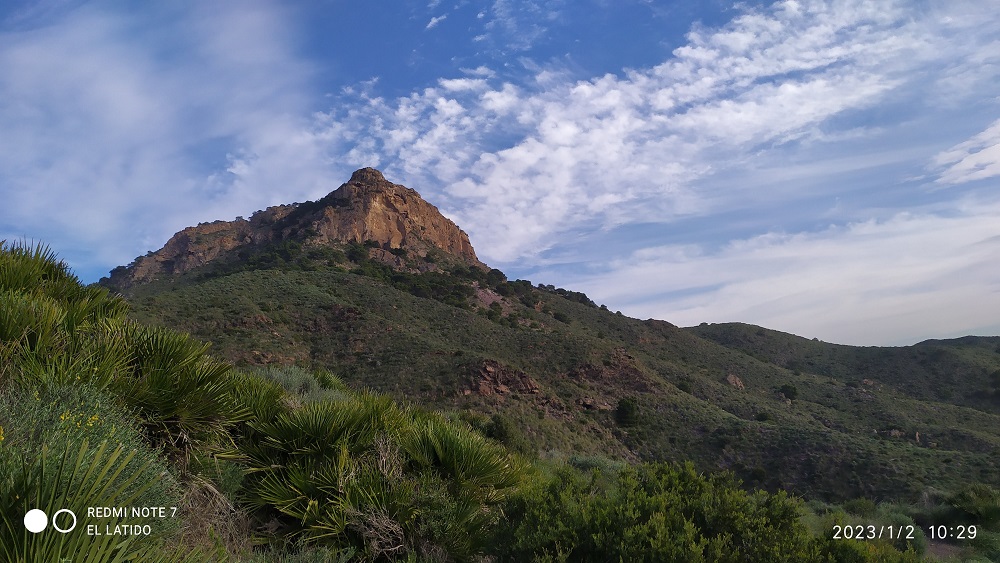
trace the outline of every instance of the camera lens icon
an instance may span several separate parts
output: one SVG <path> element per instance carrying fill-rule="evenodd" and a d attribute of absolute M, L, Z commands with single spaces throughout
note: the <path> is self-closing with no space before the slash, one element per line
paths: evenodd
<path fill-rule="evenodd" d="M 68 533 L 77 527 L 77 518 L 74 512 L 68 509 L 60 509 L 52 516 L 52 528 L 63 534 Z M 36 534 L 45 530 L 48 526 L 49 521 L 46 513 L 39 509 L 32 509 L 27 512 L 24 517 L 24 526 L 31 533 Z M 72 519 L 72 523 L 65 527 L 61 527 L 57 524 L 56 518 L 65 513 Z"/>

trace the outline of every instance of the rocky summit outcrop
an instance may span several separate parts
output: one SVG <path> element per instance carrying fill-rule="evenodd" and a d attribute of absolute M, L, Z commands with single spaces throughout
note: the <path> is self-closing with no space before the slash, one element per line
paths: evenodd
<path fill-rule="evenodd" d="M 318 213 L 310 216 L 310 225 L 317 233 L 313 239 L 315 243 L 376 241 L 385 249 L 404 248 L 422 255 L 434 247 L 471 264 L 481 265 L 466 233 L 441 214 L 437 208 L 424 200 L 415 190 L 387 181 L 377 169 L 364 168 L 354 172 L 350 180 L 318 202 L 322 206 Z"/>
<path fill-rule="evenodd" d="M 174 235 L 161 249 L 138 258 L 130 265 L 117 268 L 100 283 L 121 290 L 126 290 L 136 285 L 173 277 L 221 260 L 233 260 L 239 253 L 290 240 L 307 247 L 341 246 L 347 243 L 365 243 L 379 261 L 392 264 L 393 250 L 402 249 L 411 257 L 425 257 L 430 252 L 442 253 L 450 260 L 486 268 L 478 259 L 466 233 L 412 189 L 387 181 L 379 170 L 364 168 L 354 172 L 350 180 L 320 200 L 272 207 L 254 213 L 249 220 L 240 217 L 233 221 L 217 221 L 186 228 Z"/>

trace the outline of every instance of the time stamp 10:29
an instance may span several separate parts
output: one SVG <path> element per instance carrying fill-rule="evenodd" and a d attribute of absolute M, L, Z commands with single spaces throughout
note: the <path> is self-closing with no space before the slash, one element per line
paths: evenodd
<path fill-rule="evenodd" d="M 914 525 L 893 526 L 879 525 L 834 525 L 833 530 L 833 539 L 859 540 L 894 539 L 903 539 L 914 540 L 918 529 L 925 530 L 927 539 L 934 540 L 942 540 L 955 541 L 975 539 L 977 534 L 977 525 L 956 525 L 952 526 L 940 525 L 934 525 L 921 528 Z"/>

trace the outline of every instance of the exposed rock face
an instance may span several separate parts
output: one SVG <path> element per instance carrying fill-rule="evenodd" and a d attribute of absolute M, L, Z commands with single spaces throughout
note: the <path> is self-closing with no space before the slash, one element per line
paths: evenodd
<path fill-rule="evenodd" d="M 311 226 L 319 233 L 313 240 L 318 243 L 374 240 L 386 248 L 404 248 L 424 254 L 433 246 L 470 263 L 480 264 L 467 235 L 452 222 L 441 214 L 436 207 L 424 201 L 415 190 L 386 181 L 380 171 L 370 168 L 355 171 L 350 181 L 319 201 L 327 204 L 317 216 L 311 217 Z"/>
<path fill-rule="evenodd" d="M 382 248 L 372 249 L 373 259 L 401 268 L 402 262 L 387 251 L 402 248 L 411 256 L 424 256 L 434 248 L 462 262 L 486 268 L 478 259 L 466 233 L 410 188 L 388 182 L 378 170 L 366 168 L 355 171 L 348 182 L 318 201 L 278 206 L 254 213 L 249 220 L 217 221 L 186 228 L 176 234 L 159 250 L 138 258 L 130 266 L 117 268 L 101 282 L 123 291 L 135 285 L 175 276 L 231 256 L 240 249 L 289 240 L 315 246 L 374 241 Z"/>
<path fill-rule="evenodd" d="M 731 373 L 726 376 L 726 382 L 731 386 L 739 390 L 745 390 L 745 385 L 741 379 L 736 375 Z"/>
<path fill-rule="evenodd" d="M 470 383 L 470 391 L 475 392 L 482 396 L 503 395 L 511 393 L 528 394 L 540 394 L 540 388 L 537 382 L 522 371 L 501 364 L 493 360 L 485 360 L 480 364 L 475 366 Z"/>
<path fill-rule="evenodd" d="M 602 386 L 608 389 L 627 390 L 638 392 L 647 392 L 651 389 L 650 380 L 638 363 L 635 357 L 628 353 L 626 349 L 620 347 L 614 349 L 608 358 L 600 365 L 593 364 L 588 362 L 577 366 L 566 373 L 569 378 Z"/>

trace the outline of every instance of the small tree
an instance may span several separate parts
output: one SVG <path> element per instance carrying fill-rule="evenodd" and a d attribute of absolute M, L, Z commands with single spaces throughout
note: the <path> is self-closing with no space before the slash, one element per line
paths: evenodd
<path fill-rule="evenodd" d="M 488 286 L 492 287 L 496 287 L 506 282 L 507 280 L 506 276 L 503 272 L 499 270 L 494 268 L 489 271 L 486 276 L 486 282 Z"/>
<path fill-rule="evenodd" d="M 794 385 L 790 384 L 784 384 L 778 389 L 786 399 L 793 400 L 797 398 L 798 393 L 797 389 Z"/>
<path fill-rule="evenodd" d="M 639 420 L 640 408 L 637 400 L 632 397 L 627 397 L 619 400 L 615 413 L 616 419 L 621 426 L 635 426 Z"/>

